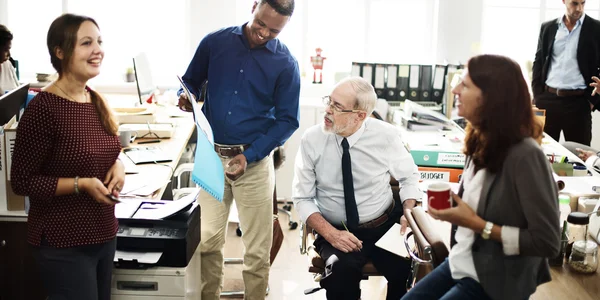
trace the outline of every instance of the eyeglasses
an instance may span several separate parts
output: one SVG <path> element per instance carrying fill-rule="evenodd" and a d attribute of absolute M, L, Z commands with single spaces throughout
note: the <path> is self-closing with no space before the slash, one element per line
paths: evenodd
<path fill-rule="evenodd" d="M 341 113 L 350 113 L 363 112 L 363 110 L 345 109 L 339 106 L 339 104 L 334 104 L 331 98 L 331 96 L 326 96 L 322 97 L 322 100 L 325 105 L 328 106 L 334 111 Z"/>

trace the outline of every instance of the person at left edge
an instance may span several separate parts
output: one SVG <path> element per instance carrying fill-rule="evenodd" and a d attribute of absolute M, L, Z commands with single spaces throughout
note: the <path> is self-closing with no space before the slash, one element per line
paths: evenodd
<path fill-rule="evenodd" d="M 202 39 L 192 60 L 182 80 L 198 100 L 203 83 L 208 81 L 204 103 L 202 109 L 214 132 L 215 151 L 220 155 L 225 171 L 228 165 L 238 165 L 236 171 L 226 171 L 225 190 L 223 202 L 218 202 L 203 190 L 197 199 L 202 207 L 201 228 L 201 267 L 202 271 L 201 294 L 203 300 L 218 300 L 222 288 L 223 252 L 229 211 L 234 197 L 237 206 L 245 249 L 243 277 L 245 288 L 245 299 L 265 299 L 270 267 L 270 250 L 272 242 L 272 200 L 274 185 L 274 166 L 270 153 L 285 142 L 299 126 L 299 109 L 300 75 L 297 61 L 283 43 L 276 38 L 289 21 L 294 9 L 294 0 L 261 0 L 253 2 L 252 11 L 252 20 L 242 25 L 224 28 L 211 33 Z M 179 106 L 190 111 L 189 102 L 180 89 Z"/>

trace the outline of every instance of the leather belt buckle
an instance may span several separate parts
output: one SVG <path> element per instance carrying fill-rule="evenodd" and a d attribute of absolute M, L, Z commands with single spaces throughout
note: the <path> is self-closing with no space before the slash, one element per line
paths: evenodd
<path fill-rule="evenodd" d="M 377 218 L 372 220 L 358 225 L 358 228 L 367 229 L 377 228 L 387 222 L 389 218 L 389 216 L 392 212 L 395 206 L 395 202 L 396 201 L 392 200 L 392 203 L 381 216 Z"/>

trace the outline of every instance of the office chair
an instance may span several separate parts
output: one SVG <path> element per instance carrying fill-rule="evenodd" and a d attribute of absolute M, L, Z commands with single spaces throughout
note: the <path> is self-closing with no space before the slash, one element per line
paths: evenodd
<path fill-rule="evenodd" d="M 410 290 L 415 284 L 443 262 L 449 254 L 448 248 L 438 234 L 436 229 L 431 222 L 430 218 L 422 207 L 417 206 L 411 210 L 405 210 L 404 214 L 412 231 L 405 235 L 404 242 L 412 261 L 411 266 L 411 275 L 407 283 L 407 289 Z M 415 246 L 413 249 L 409 242 L 410 237 L 413 237 Z"/>
<path fill-rule="evenodd" d="M 313 274 L 314 279 L 316 282 L 320 281 L 325 271 L 325 262 L 316 251 L 313 245 L 315 238 L 315 231 L 305 223 L 301 222 L 301 229 L 300 234 L 301 238 L 300 245 L 300 253 L 309 257 L 309 264 L 308 272 Z M 364 280 L 371 276 L 382 276 L 382 274 L 378 272 L 372 262 L 369 259 L 362 270 Z M 397 201 L 400 199 L 399 193 L 400 189 L 398 181 L 392 178 L 391 177 L 390 184 L 394 200 Z"/>

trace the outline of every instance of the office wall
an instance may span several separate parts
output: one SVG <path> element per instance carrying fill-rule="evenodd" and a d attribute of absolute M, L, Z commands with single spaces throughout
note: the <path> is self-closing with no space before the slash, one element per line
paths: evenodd
<path fill-rule="evenodd" d="M 481 38 L 481 34 L 483 9 L 483 1 L 479 0 L 439 0 L 438 23 L 437 54 L 436 52 L 437 62 L 462 63 L 466 62 L 469 57 L 479 53 L 479 46 Z"/>

